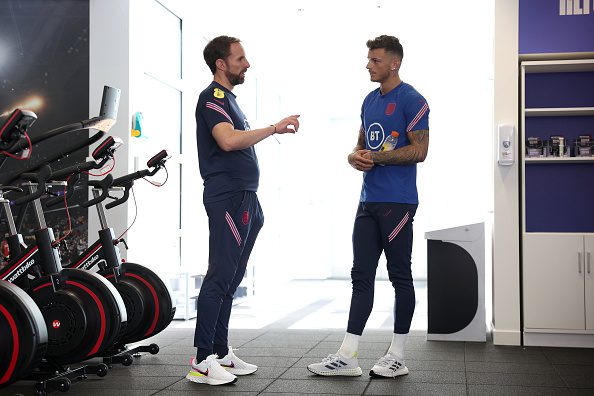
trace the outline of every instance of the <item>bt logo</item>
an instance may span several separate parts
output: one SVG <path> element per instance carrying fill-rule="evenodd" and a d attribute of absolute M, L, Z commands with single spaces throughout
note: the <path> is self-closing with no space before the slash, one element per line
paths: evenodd
<path fill-rule="evenodd" d="M 385 140 L 385 135 L 383 127 L 378 123 L 373 123 L 367 128 L 366 135 L 366 140 L 369 148 L 373 150 L 379 148 Z"/>

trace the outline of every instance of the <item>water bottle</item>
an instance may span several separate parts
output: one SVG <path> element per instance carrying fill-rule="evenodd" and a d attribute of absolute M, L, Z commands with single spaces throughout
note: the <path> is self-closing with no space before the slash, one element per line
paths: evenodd
<path fill-rule="evenodd" d="M 381 147 L 380 151 L 388 151 L 392 150 L 396 147 L 398 139 L 399 133 L 396 131 L 392 131 L 390 135 L 386 138 Z"/>

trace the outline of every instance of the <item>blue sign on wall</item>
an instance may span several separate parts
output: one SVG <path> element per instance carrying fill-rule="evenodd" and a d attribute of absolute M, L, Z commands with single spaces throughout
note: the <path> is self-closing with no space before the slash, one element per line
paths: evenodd
<path fill-rule="evenodd" d="M 519 54 L 548 53 L 587 52 L 594 52 L 594 0 L 519 0 Z"/>

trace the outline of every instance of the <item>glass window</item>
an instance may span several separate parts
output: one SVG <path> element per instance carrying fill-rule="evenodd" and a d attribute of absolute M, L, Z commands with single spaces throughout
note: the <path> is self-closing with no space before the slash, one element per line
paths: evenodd
<path fill-rule="evenodd" d="M 143 56 L 144 62 L 143 66 L 146 72 L 153 75 L 173 80 L 181 78 L 181 57 L 182 31 L 180 18 L 175 15 L 157 1 L 150 1 L 145 3 L 143 14 Z"/>

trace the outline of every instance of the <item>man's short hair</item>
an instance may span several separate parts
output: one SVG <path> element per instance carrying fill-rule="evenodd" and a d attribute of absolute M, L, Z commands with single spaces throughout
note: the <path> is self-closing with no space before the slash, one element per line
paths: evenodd
<path fill-rule="evenodd" d="M 379 49 L 383 49 L 388 52 L 392 53 L 399 56 L 401 61 L 403 57 L 403 48 L 397 37 L 386 35 L 381 35 L 372 40 L 368 40 L 366 44 L 369 50 Z"/>
<path fill-rule="evenodd" d="M 218 36 L 213 39 L 208 43 L 204 49 L 203 54 L 206 63 L 214 76 L 216 69 L 216 61 L 219 59 L 226 59 L 230 54 L 230 50 L 231 44 L 241 42 L 238 38 L 227 36 Z"/>

